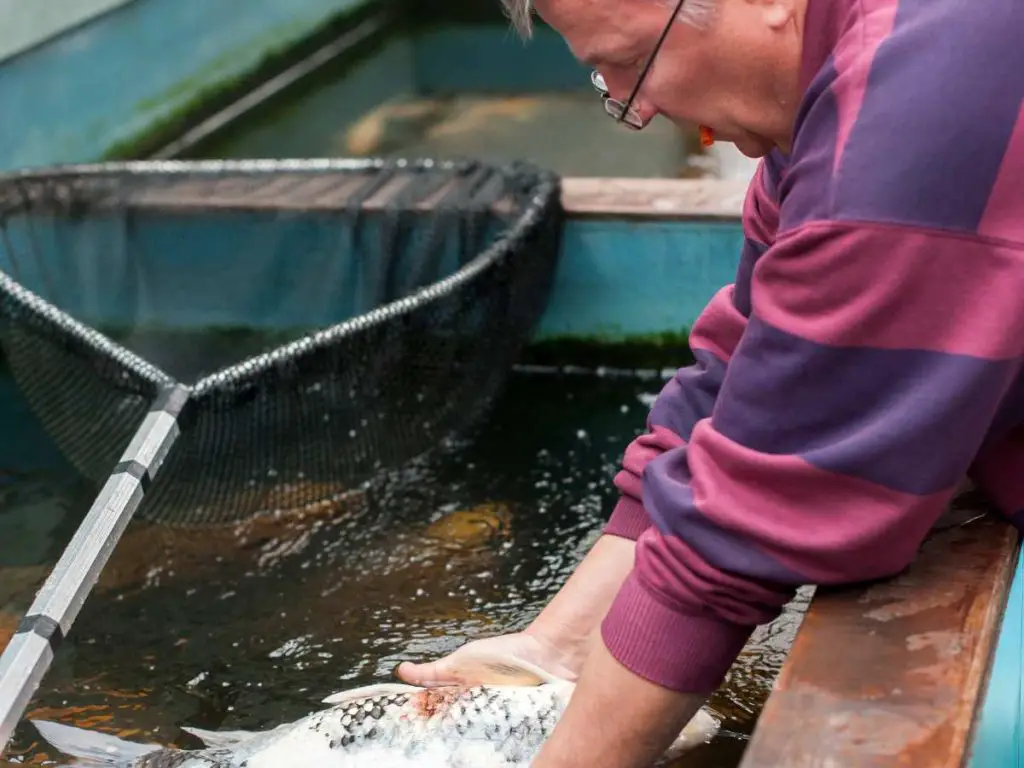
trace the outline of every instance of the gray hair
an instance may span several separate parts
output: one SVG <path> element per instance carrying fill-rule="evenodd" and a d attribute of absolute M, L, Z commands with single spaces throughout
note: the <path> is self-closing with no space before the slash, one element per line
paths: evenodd
<path fill-rule="evenodd" d="M 501 0 L 503 7 L 513 27 L 522 38 L 527 39 L 532 36 L 532 0 Z M 716 4 L 716 0 L 685 0 L 679 14 L 678 20 L 700 29 L 707 28 Z M 663 4 L 672 0 L 658 0 Z"/>

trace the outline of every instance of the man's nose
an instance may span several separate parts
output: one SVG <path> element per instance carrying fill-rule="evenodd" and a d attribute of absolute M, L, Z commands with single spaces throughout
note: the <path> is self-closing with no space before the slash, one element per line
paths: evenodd
<path fill-rule="evenodd" d="M 634 100 L 632 106 L 632 110 L 638 114 L 645 126 L 647 124 L 657 116 L 658 110 L 654 105 L 644 99 L 642 96 L 638 95 Z"/>

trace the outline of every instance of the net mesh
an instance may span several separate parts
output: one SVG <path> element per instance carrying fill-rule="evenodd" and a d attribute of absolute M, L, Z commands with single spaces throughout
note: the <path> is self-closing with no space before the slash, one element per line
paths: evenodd
<path fill-rule="evenodd" d="M 0 178 L 0 341 L 6 364 L 42 423 L 74 465 L 97 484 L 106 479 L 159 392 L 178 382 L 192 392 L 180 419 L 181 433 L 138 511 L 138 516 L 181 525 L 227 523 L 263 513 L 331 502 L 374 475 L 460 437 L 486 414 L 544 309 L 557 260 L 562 223 L 558 180 L 553 174 L 525 165 L 496 167 L 473 162 L 359 160 L 147 163 L 66 168 Z"/>

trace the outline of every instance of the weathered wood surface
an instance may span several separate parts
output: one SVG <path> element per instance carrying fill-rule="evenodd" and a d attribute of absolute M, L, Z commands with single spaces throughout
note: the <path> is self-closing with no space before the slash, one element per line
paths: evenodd
<path fill-rule="evenodd" d="M 987 676 L 996 647 L 1017 556 L 1018 536 L 1010 525 L 973 501 L 958 503 L 926 541 L 914 565 L 897 578 L 855 588 L 817 591 L 748 747 L 741 768 L 842 768 L 849 767 L 951 768 L 967 764 L 973 728 L 984 697 Z"/>
<path fill-rule="evenodd" d="M 748 183 L 741 180 L 626 178 L 564 178 L 563 183 L 563 206 L 572 217 L 634 218 L 649 219 L 718 219 L 735 220 L 741 215 Z"/>
<path fill-rule="evenodd" d="M 223 178 L 198 178 L 162 179 L 152 185 L 132 190 L 128 198 L 132 205 L 178 209 L 232 209 L 329 210 L 345 206 L 353 195 L 364 189 L 370 177 L 357 174 L 282 173 L 278 174 L 228 175 Z M 562 204 L 571 217 L 655 220 L 716 219 L 735 221 L 741 215 L 747 184 L 740 180 L 627 178 L 563 178 Z M 362 203 L 366 210 L 382 209 L 413 180 L 413 174 L 403 174 L 390 181 Z M 428 211 L 458 182 L 454 179 L 416 202 L 415 208 Z M 504 212 L 509 210 L 508 201 L 500 201 L 496 208 Z"/>

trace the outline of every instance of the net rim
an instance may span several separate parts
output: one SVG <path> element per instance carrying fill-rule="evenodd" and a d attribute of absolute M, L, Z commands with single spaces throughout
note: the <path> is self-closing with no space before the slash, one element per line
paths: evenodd
<path fill-rule="evenodd" d="M 0 286 L 32 312 L 60 325 L 62 329 L 91 347 L 113 357 L 160 388 L 177 383 L 187 387 L 194 398 L 314 352 L 324 346 L 412 312 L 456 291 L 510 255 L 529 235 L 546 222 L 544 214 L 560 210 L 561 180 L 557 174 L 529 163 L 495 164 L 476 160 L 374 157 L 370 158 L 308 158 L 217 160 L 156 160 L 54 165 L 0 173 L 0 190 L 9 185 L 27 181 L 47 182 L 71 178 L 97 178 L 105 176 L 152 176 L 241 174 L 304 173 L 365 173 L 390 169 L 412 171 L 446 171 L 455 173 L 475 168 L 530 179 L 528 200 L 499 238 L 450 274 L 405 296 L 277 347 L 270 351 L 241 360 L 190 384 L 179 382 L 156 366 L 51 303 L 0 270 Z"/>

